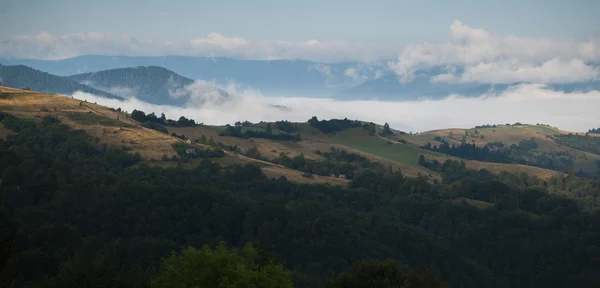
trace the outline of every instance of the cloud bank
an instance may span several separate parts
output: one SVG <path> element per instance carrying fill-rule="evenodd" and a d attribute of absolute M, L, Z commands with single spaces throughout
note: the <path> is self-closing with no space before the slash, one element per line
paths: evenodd
<path fill-rule="evenodd" d="M 600 60 L 600 37 L 591 37 L 585 41 L 522 38 L 514 36 L 503 37 L 492 35 L 486 30 L 470 27 L 457 20 L 450 25 L 451 42 L 439 44 L 426 43 L 409 45 L 403 49 L 396 61 L 388 62 L 389 67 L 397 74 L 401 82 L 407 83 L 412 81 L 416 70 L 422 68 L 443 66 L 452 67 L 459 67 L 462 72 L 439 75 L 431 81 L 462 82 L 498 83 L 530 82 L 535 83 L 568 83 L 595 80 L 600 79 L 600 68 L 596 65 Z"/>
<path fill-rule="evenodd" d="M 326 62 L 357 61 L 368 62 L 393 59 L 401 47 L 381 46 L 343 41 L 331 41 L 325 42 L 313 39 L 302 42 L 293 42 L 281 40 L 265 40 L 253 41 L 238 37 L 230 37 L 217 33 L 211 33 L 206 36 L 193 39 L 162 42 L 140 41 L 128 35 L 112 35 L 107 33 L 89 32 L 58 36 L 44 31 L 36 35 L 19 35 L 0 40 L 0 57 L 30 58 L 56 60 L 85 55 L 110 55 L 143 56 L 177 55 L 190 56 L 221 57 L 262 60 L 289 59 L 299 59 Z"/>
<path fill-rule="evenodd" d="M 74 98 L 87 100 L 115 108 L 119 107 L 130 112 L 135 108 L 146 112 L 165 113 L 168 118 L 176 119 L 183 115 L 202 123 L 218 125 L 231 124 L 236 121 L 247 120 L 252 122 L 286 120 L 304 122 L 314 115 L 321 119 L 341 118 L 358 119 L 382 124 L 387 122 L 394 128 L 415 132 L 444 128 L 468 128 L 484 124 L 499 124 L 520 122 L 532 124 L 541 123 L 576 132 L 586 131 L 591 128 L 600 126 L 600 113 L 596 112 L 600 104 L 600 91 L 594 91 L 583 93 L 566 93 L 548 90 L 542 85 L 529 84 L 516 86 L 500 94 L 489 94 L 474 98 L 465 98 L 458 95 L 452 95 L 444 99 L 409 102 L 354 101 L 340 101 L 320 98 L 266 97 L 253 90 L 235 91 L 235 86 L 224 88 L 231 94 L 230 98 L 216 101 L 210 91 L 205 93 L 202 82 L 187 87 L 189 93 L 196 93 L 191 101 L 184 107 L 165 106 L 149 104 L 132 97 L 124 101 L 102 98 L 89 94 L 78 92 L 73 95 Z M 282 110 L 276 105 L 288 107 Z"/>

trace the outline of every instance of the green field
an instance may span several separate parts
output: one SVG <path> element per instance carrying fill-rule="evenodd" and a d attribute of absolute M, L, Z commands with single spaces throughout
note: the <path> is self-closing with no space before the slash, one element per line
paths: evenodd
<path fill-rule="evenodd" d="M 33 115 L 25 114 L 15 114 L 16 117 L 22 120 L 27 121 L 32 121 L 34 120 L 34 116 Z"/>
<path fill-rule="evenodd" d="M 330 141 L 367 153 L 399 162 L 427 171 L 426 169 L 418 165 L 418 160 L 420 154 L 442 156 L 444 155 L 425 150 L 410 144 L 396 144 L 388 141 L 377 136 L 370 136 L 363 130 L 359 128 L 353 128 L 329 136 Z"/>

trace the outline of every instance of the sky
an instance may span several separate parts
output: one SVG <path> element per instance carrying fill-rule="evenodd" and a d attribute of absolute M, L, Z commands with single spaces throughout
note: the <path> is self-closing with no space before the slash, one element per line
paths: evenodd
<path fill-rule="evenodd" d="M 500 36 L 512 35 L 535 38 L 582 39 L 600 32 L 600 0 L 514 0 L 492 1 L 459 0 L 385 1 L 381 0 L 361 1 L 353 0 L 333 1 L 313 0 L 293 1 L 271 0 L 206 0 L 202 1 L 114 0 L 93 1 L 85 0 L 2 0 L 0 7 L 0 39 L 22 35 L 34 35 L 43 32 L 58 36 L 90 32 L 107 33 L 111 35 L 127 35 L 141 41 L 161 42 L 190 40 L 205 37 L 212 33 L 218 33 L 227 37 L 243 38 L 249 41 L 274 40 L 301 42 L 313 40 L 324 41 L 342 41 L 382 45 L 405 45 L 411 43 L 428 41 L 437 42 L 450 39 L 444 29 L 456 19 L 471 26 L 480 28 Z"/>

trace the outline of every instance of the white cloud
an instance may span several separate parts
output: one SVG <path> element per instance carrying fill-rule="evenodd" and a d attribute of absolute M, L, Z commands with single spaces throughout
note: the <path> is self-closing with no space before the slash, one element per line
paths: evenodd
<path fill-rule="evenodd" d="M 230 50 L 247 47 L 249 43 L 245 39 L 236 37 L 229 38 L 219 33 L 211 33 L 205 38 L 200 38 L 191 40 L 188 42 L 192 45 L 196 45 L 198 46 L 207 44 L 223 48 L 223 49 Z"/>
<path fill-rule="evenodd" d="M 596 112 L 600 104 L 600 91 L 594 91 L 583 93 L 566 93 L 548 90 L 542 85 L 518 85 L 498 95 L 490 94 L 474 98 L 465 98 L 455 95 L 439 100 L 433 100 L 406 102 L 359 101 L 338 101 L 330 99 L 286 97 L 266 97 L 253 90 L 236 90 L 234 86 L 229 88 L 233 95 L 226 100 L 209 102 L 205 101 L 196 102 L 190 101 L 186 107 L 162 106 L 145 103 L 133 98 L 122 101 L 96 97 L 92 95 L 79 92 L 72 95 L 76 98 L 83 99 L 112 107 L 121 107 L 128 111 L 140 109 L 146 112 L 164 113 L 170 118 L 177 119 L 182 115 L 207 124 L 230 124 L 240 120 L 248 120 L 254 122 L 284 120 L 304 122 L 314 115 L 320 119 L 339 118 L 359 119 L 379 123 L 388 122 L 392 127 L 410 131 L 421 131 L 452 127 L 471 127 L 482 124 L 520 123 L 542 123 L 573 131 L 586 131 L 590 128 L 597 127 L 600 122 L 600 114 Z M 286 106 L 290 109 L 277 109 L 274 105 Z"/>
<path fill-rule="evenodd" d="M 349 68 L 345 70 L 344 73 L 345 76 L 350 78 L 354 80 L 357 80 L 358 76 L 357 73 L 356 68 Z"/>
<path fill-rule="evenodd" d="M 431 78 L 430 82 L 436 83 L 437 82 L 454 82 L 458 80 L 456 76 L 454 74 L 450 73 L 445 73 L 443 74 L 439 74 Z"/>
<path fill-rule="evenodd" d="M 333 75 L 330 66 L 325 64 L 322 64 L 318 63 L 320 64 L 316 64 L 309 66 L 309 71 L 311 70 L 315 70 L 320 72 L 323 75 L 329 77 Z"/>
<path fill-rule="evenodd" d="M 83 55 L 95 54 L 104 55 L 148 56 L 167 55 L 203 56 L 210 57 L 226 57 L 263 60 L 286 59 L 300 59 L 324 62 L 357 61 L 371 62 L 395 57 L 401 47 L 369 45 L 343 41 L 320 41 L 315 39 L 301 42 L 293 42 L 281 40 L 263 40 L 253 41 L 238 37 L 231 37 L 216 33 L 211 33 L 204 37 L 186 40 L 175 40 L 162 43 L 147 41 L 139 41 L 127 35 L 113 35 L 105 33 L 89 32 L 60 36 L 56 36 L 46 32 L 42 32 L 36 35 L 19 35 L 0 40 L 0 57 L 54 59 L 61 59 Z"/>
<path fill-rule="evenodd" d="M 132 88 L 128 87 L 110 86 L 111 87 L 100 85 L 93 81 L 85 80 L 80 82 L 80 83 L 112 94 L 123 97 L 137 97 L 138 91 L 137 93 L 137 89 Z"/>
<path fill-rule="evenodd" d="M 460 78 L 461 82 L 507 83 L 512 83 L 521 81 L 525 82 L 546 83 L 566 83 L 596 80 L 600 74 L 599 68 L 587 65 L 580 59 L 573 59 L 569 61 L 563 61 L 557 58 L 555 58 L 538 65 L 526 63 L 511 62 L 507 61 L 491 63 L 479 63 L 468 67 Z M 496 80 L 501 79 L 501 81 Z"/>
<path fill-rule="evenodd" d="M 378 79 L 384 76 L 384 67 L 381 67 L 380 64 L 366 65 L 362 64 L 358 64 L 356 67 L 352 67 L 348 68 L 343 71 L 344 76 L 349 78 L 358 83 L 366 81 L 370 79 Z"/>
<path fill-rule="evenodd" d="M 466 71 L 475 73 L 462 76 L 460 81 L 466 81 L 502 83 L 510 83 L 516 81 L 528 81 L 540 83 L 566 83 L 593 79 L 598 77 L 599 71 L 587 63 L 600 60 L 600 41 L 596 37 L 581 42 L 565 40 L 524 38 L 513 36 L 502 37 L 493 35 L 482 29 L 471 28 L 457 20 L 450 25 L 451 41 L 446 43 L 438 44 L 426 43 L 409 45 L 403 49 L 397 60 L 387 64 L 394 71 L 402 82 L 410 82 L 413 78 L 413 72 L 418 68 L 448 65 L 464 66 Z M 444 79 L 455 80 L 452 76 L 446 75 L 435 79 L 440 81 Z"/>

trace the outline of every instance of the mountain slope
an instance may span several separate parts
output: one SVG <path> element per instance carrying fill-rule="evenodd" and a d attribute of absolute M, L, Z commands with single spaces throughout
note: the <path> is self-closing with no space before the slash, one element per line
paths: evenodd
<path fill-rule="evenodd" d="M 187 78 L 162 67 L 152 66 L 145 67 L 141 66 L 133 68 L 123 68 L 107 70 L 70 76 L 69 78 L 96 88 L 108 91 L 112 91 L 116 94 L 125 97 L 134 96 L 143 101 L 156 104 L 165 105 L 175 105 L 180 106 L 186 103 L 191 97 L 185 87 L 195 83 L 192 79 Z M 207 84 L 205 93 L 213 92 L 216 93 L 221 97 L 228 97 L 227 92 Z"/>
<path fill-rule="evenodd" d="M 70 95 L 77 91 L 93 94 L 101 97 L 117 99 L 123 99 L 122 97 L 96 89 L 73 80 L 66 77 L 58 76 L 37 70 L 23 65 L 13 66 L 6 66 L 0 65 L 0 81 L 3 85 L 16 88 L 28 88 L 32 90 L 49 93 L 54 93 L 66 95 Z"/>

